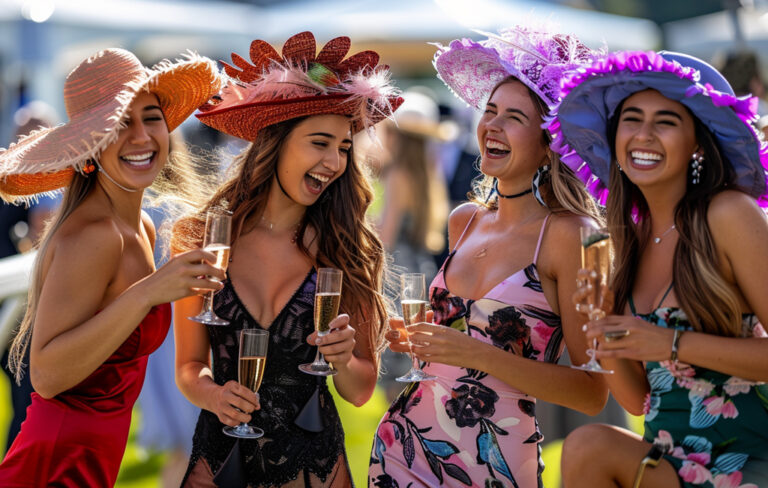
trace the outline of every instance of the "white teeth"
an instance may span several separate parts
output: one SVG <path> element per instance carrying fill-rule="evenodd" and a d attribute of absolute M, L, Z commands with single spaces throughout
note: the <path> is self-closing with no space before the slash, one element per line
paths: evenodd
<path fill-rule="evenodd" d="M 486 140 L 486 148 L 488 149 L 492 149 L 508 151 L 512 148 L 509 146 L 498 141 L 492 140 Z"/>
<path fill-rule="evenodd" d="M 328 182 L 331 178 L 320 174 L 310 172 L 309 175 L 310 176 L 315 179 L 323 183 Z"/>
<path fill-rule="evenodd" d="M 141 161 L 145 161 L 151 159 L 154 153 L 153 152 L 149 152 L 147 153 L 132 155 L 125 155 L 121 156 L 121 158 L 127 161 L 137 162 Z"/>
<path fill-rule="evenodd" d="M 660 161 L 662 158 L 662 156 L 656 153 L 643 152 L 639 151 L 632 151 L 631 154 L 632 158 L 637 160 L 654 161 Z"/>

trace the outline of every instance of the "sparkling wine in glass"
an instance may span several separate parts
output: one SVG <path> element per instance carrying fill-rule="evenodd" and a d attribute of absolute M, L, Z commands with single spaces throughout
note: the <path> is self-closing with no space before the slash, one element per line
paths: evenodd
<path fill-rule="evenodd" d="M 226 271 L 229 261 L 231 232 L 231 220 L 232 216 L 231 212 L 221 209 L 215 208 L 208 211 L 206 218 L 206 225 L 203 250 L 210 252 L 216 256 L 216 261 L 212 264 L 221 270 Z M 204 295 L 203 306 L 201 312 L 197 315 L 188 319 L 204 324 L 224 326 L 230 323 L 226 320 L 221 318 L 216 315 L 213 310 L 214 290 Z"/>
<path fill-rule="evenodd" d="M 317 281 L 314 308 L 314 318 L 315 326 L 318 336 L 322 337 L 330 332 L 330 322 L 337 317 L 340 303 L 343 272 L 334 268 L 319 268 L 317 272 Z M 318 348 L 314 362 L 302 364 L 298 367 L 302 372 L 318 376 L 329 376 L 338 373 L 324 359 Z"/>
<path fill-rule="evenodd" d="M 401 276 L 401 304 L 403 315 L 403 328 L 397 327 L 401 334 L 405 334 L 404 338 L 408 339 L 410 349 L 409 353 L 412 365 L 410 370 L 404 375 L 396 378 L 396 381 L 403 382 L 408 382 L 434 380 L 436 377 L 428 374 L 421 370 L 418 360 L 413 353 L 413 346 L 410 340 L 407 330 L 407 326 L 426 322 L 426 312 L 427 302 L 425 298 L 426 291 L 425 280 L 425 275 L 422 273 L 407 273 Z"/>
<path fill-rule="evenodd" d="M 261 384 L 265 368 L 269 338 L 268 331 L 261 329 L 241 329 L 240 334 L 238 378 L 238 382 L 245 387 L 257 392 Z M 231 437 L 246 438 L 259 438 L 265 434 L 261 429 L 251 426 L 247 423 L 242 423 L 234 427 L 229 426 L 223 427 L 223 432 Z"/>
<path fill-rule="evenodd" d="M 582 268 L 587 270 L 592 275 L 597 277 L 592 282 L 593 286 L 592 291 L 587 297 L 587 313 L 590 320 L 596 320 L 605 317 L 606 312 L 603 308 L 603 296 L 610 275 L 611 257 L 611 238 L 606 229 L 589 226 L 580 227 L 581 248 Z M 595 354 L 598 340 L 594 338 L 592 346 L 587 352 L 590 357 L 588 362 L 579 366 L 572 366 L 573 368 L 591 372 L 612 374 L 614 371 L 604 369 L 595 358 Z"/>

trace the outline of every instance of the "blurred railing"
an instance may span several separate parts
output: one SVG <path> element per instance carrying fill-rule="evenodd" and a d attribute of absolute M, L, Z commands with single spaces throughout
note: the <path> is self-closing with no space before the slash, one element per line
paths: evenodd
<path fill-rule="evenodd" d="M 32 269 L 36 253 L 35 251 L 0 259 L 0 354 L 4 350 L 13 331 L 19 322 L 25 310 L 25 303 Z"/>

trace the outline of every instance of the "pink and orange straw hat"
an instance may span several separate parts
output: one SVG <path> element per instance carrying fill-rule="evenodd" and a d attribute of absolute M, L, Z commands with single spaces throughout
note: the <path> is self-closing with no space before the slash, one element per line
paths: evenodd
<path fill-rule="evenodd" d="M 104 149 L 116 139 L 119 131 L 123 126 L 127 110 L 139 92 L 148 91 L 157 96 L 169 130 L 173 131 L 200 106 L 217 93 L 220 87 L 220 78 L 215 61 L 190 53 L 177 62 L 164 61 L 148 69 L 130 51 L 114 48 L 101 51 L 81 62 L 67 77 L 64 88 L 64 99 L 69 121 L 56 127 L 38 130 L 21 139 L 7 149 L 0 149 L 0 198 L 10 202 L 29 202 L 41 194 L 51 193 L 68 185 L 75 171 L 88 174 Z"/>

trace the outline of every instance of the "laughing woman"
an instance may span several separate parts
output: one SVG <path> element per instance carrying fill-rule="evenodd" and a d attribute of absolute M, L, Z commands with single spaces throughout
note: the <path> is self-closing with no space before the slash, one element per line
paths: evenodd
<path fill-rule="evenodd" d="M 592 414 L 600 412 L 608 395 L 601 378 L 556 364 L 566 343 L 575 362 L 585 360 L 587 345 L 571 301 L 580 257 L 579 228 L 599 218 L 595 204 L 571 171 L 549 152 L 546 133 L 541 129 L 542 119 L 557 99 L 560 78 L 566 70 L 577 68 L 596 54 L 573 37 L 518 26 L 486 41 L 457 40 L 437 52 L 435 65 L 442 80 L 467 103 L 485 110 L 477 126 L 477 139 L 482 152 L 479 166 L 484 175 L 473 202 L 455 209 L 449 220 L 450 254 L 430 286 L 430 299 L 436 325 L 426 324 L 410 327 L 418 358 L 429 363 L 423 368 L 438 379 L 409 385 L 394 402 L 376 430 L 368 482 L 376 487 L 491 486 L 540 487 L 542 468 L 538 445 L 542 438 L 534 412 L 537 398 Z M 392 334 L 392 350 L 407 351 Z"/>
<path fill-rule="evenodd" d="M 766 180 L 768 149 L 753 125 L 757 99 L 736 97 L 725 79 L 712 67 L 696 58 L 676 53 L 631 52 L 613 54 L 565 81 L 566 95 L 551 128 L 567 163 L 581 168 L 600 198 L 607 198 L 608 223 L 615 242 L 614 314 L 588 325 L 588 338 L 600 341 L 596 357 L 616 374 L 606 376 L 613 396 L 631 413 L 646 416 L 644 437 L 609 426 L 592 425 L 576 430 L 565 441 L 563 457 L 564 480 L 567 487 L 635 486 L 635 478 L 641 475 L 643 487 L 768 487 L 768 343 L 762 324 L 768 323 L 768 223 L 760 206 L 767 207 Z M 638 475 L 643 458 L 651 467 Z"/>
<path fill-rule="evenodd" d="M 255 40 L 251 46 L 251 63 L 233 53 L 233 62 L 241 69 L 225 68 L 234 80 L 198 118 L 209 126 L 252 143 L 234 162 L 232 176 L 196 215 L 204 215 L 207 208 L 224 205 L 233 213 L 232 254 L 224 289 L 215 296 L 214 313 L 230 322 L 230 326 L 204 326 L 185 319 L 201 310 L 201 300 L 194 298 L 178 302 L 176 317 L 177 382 L 185 395 L 203 409 L 197 425 L 188 474 L 183 486 L 350 486 L 352 482 L 344 446 L 344 433 L 325 379 L 300 372 L 298 365 L 311 362 L 318 348 L 337 371 L 333 384 L 343 398 L 358 406 L 368 401 L 374 389 L 378 370 L 378 347 L 386 312 L 380 291 L 383 268 L 383 249 L 364 213 L 373 198 L 366 176 L 353 157 L 352 135 L 387 117 L 403 102 L 390 84 L 387 68 L 378 66 L 378 54 L 367 50 L 344 59 L 351 45 L 348 37 L 333 38 L 317 54 L 313 35 L 305 31 L 286 40 L 281 57 L 267 42 Z M 266 365 L 258 396 L 238 384 L 237 366 L 240 329 L 268 329 L 269 341 Z M 331 322 L 331 333 L 320 339 L 314 331 L 313 315 L 317 268 L 332 267 L 344 271 L 340 315 Z M 199 246 L 204 222 L 193 216 L 178 223 L 174 248 Z M 222 433 L 222 427 L 250 421 L 265 432 L 263 438 L 238 442 Z"/>
<path fill-rule="evenodd" d="M 169 155 L 169 133 L 219 88 L 219 80 L 214 62 L 197 57 L 174 64 L 167 62 L 147 70 L 132 53 L 119 49 L 107 49 L 81 62 L 68 76 L 63 91 L 70 122 L 56 128 L 37 131 L 0 153 L 0 196 L 9 201 L 28 201 L 38 194 L 66 188 L 62 207 L 42 239 L 33 271 L 26 315 L 11 350 L 11 364 L 21 376 L 25 351 L 30 350 L 29 373 L 35 392 L 20 433 L 0 466 L 0 485 L 4 487 L 109 487 L 115 483 L 128 436 L 131 411 L 143 383 L 148 355 L 163 343 L 170 324 L 170 301 L 196 293 L 195 289 L 216 290 L 220 284 L 197 276 L 222 276 L 221 272 L 200 260 L 213 260 L 214 255 L 197 250 L 178 256 L 154 273 L 153 255 L 155 230 L 148 216 L 141 211 L 143 192 L 156 180 L 180 178 Z"/>

